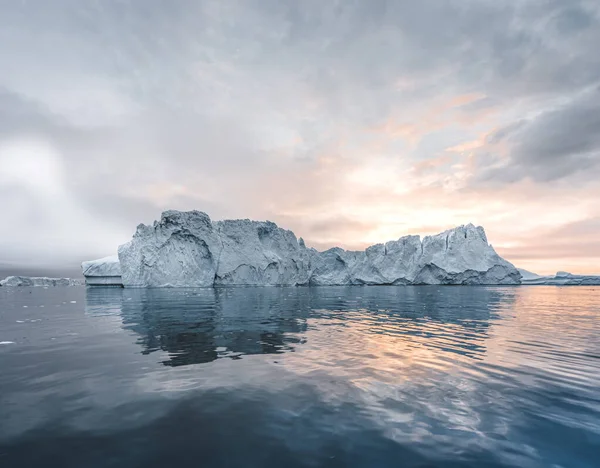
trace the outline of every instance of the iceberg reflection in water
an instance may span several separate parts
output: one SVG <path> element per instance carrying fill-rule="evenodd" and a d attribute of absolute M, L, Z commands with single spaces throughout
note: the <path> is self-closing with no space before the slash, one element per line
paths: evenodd
<path fill-rule="evenodd" d="M 600 447 L 600 297 L 599 288 L 513 287 L 423 287 L 218 288 L 214 289 L 17 288 L 1 291 L 0 340 L 12 343 L 1 348 L 0 399 L 0 460 L 3 466 L 39 466 L 51 459 L 57 466 L 251 466 L 402 466 L 595 467 Z"/>
<path fill-rule="evenodd" d="M 445 288 L 441 287 L 389 288 L 383 295 L 381 288 L 348 287 L 293 288 L 208 288 L 186 289 L 146 289 L 88 288 L 86 295 L 86 312 L 90 314 L 120 314 L 124 327 L 141 336 L 138 341 L 145 354 L 161 350 L 168 353 L 169 357 L 163 364 L 173 366 L 210 362 L 218 357 L 278 353 L 294 350 L 294 345 L 304 342 L 308 319 L 317 320 L 334 319 L 336 324 L 347 326 L 365 311 L 370 316 L 360 317 L 364 324 L 369 324 L 373 333 L 395 334 L 412 336 L 414 341 L 423 336 L 434 336 L 434 332 L 425 333 L 420 323 L 427 321 L 431 330 L 437 321 L 453 329 L 444 340 L 422 340 L 423 345 L 474 357 L 485 350 L 483 341 L 494 309 L 514 299 L 510 289 L 502 290 L 475 288 Z M 385 320 L 385 326 L 378 329 L 376 323 Z"/>

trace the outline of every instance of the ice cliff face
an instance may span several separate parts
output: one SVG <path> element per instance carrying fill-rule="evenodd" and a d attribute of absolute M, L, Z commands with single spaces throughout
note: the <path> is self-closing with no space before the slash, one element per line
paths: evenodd
<path fill-rule="evenodd" d="M 310 267 L 310 251 L 300 245 L 292 232 L 278 228 L 274 223 L 243 220 L 212 222 L 206 214 L 198 211 L 186 212 L 168 211 L 163 213 L 160 221 L 151 226 L 139 225 L 132 241 L 119 247 L 119 257 L 121 264 L 123 284 L 127 287 L 207 287 L 217 285 L 293 285 L 308 284 Z"/>
<path fill-rule="evenodd" d="M 316 255 L 315 262 L 316 266 L 311 277 L 311 284 L 476 284 L 518 284 L 520 277 L 514 266 L 497 255 L 493 248 L 488 244 L 483 228 L 469 224 L 432 236 L 427 236 L 421 241 L 420 236 L 405 236 L 398 240 L 372 246 L 361 252 L 351 252 L 336 248 Z"/>
<path fill-rule="evenodd" d="M 159 221 L 150 226 L 139 225 L 132 241 L 119 247 L 119 256 L 123 286 L 128 287 L 204 287 L 228 285 L 246 286 L 250 285 L 273 286 L 295 285 L 426 284 L 519 284 L 521 276 L 514 266 L 500 257 L 488 243 L 483 228 L 468 224 L 422 240 L 417 236 L 406 236 L 398 240 L 372 246 L 363 251 L 346 251 L 337 247 L 321 253 L 307 247 L 291 231 L 285 230 L 270 222 L 259 222 L 247 220 L 211 221 L 207 214 L 197 211 L 185 212 L 165 211 Z"/>
<path fill-rule="evenodd" d="M 82 269 L 84 276 L 92 276 L 97 277 L 106 276 L 108 277 L 121 275 L 121 270 L 118 255 L 114 255 L 91 261 L 86 261 L 82 263 Z"/>
<path fill-rule="evenodd" d="M 19 276 L 10 276 L 0 281 L 0 286 L 14 287 L 18 287 L 22 286 L 27 287 L 39 287 L 62 286 L 79 286 L 83 285 L 83 281 L 78 279 L 62 278 L 33 277 Z"/>
<path fill-rule="evenodd" d="M 120 286 L 122 285 L 120 264 L 118 256 L 114 255 L 91 261 L 86 261 L 82 263 L 82 271 L 87 285 L 97 286 Z"/>

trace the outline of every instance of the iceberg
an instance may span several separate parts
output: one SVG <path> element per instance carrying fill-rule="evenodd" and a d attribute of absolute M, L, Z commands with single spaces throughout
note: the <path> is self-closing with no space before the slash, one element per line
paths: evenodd
<path fill-rule="evenodd" d="M 541 277 L 541 276 L 537 274 L 527 270 L 521 268 L 517 268 L 522 277 L 522 283 L 524 279 L 525 280 L 531 280 L 536 279 Z"/>
<path fill-rule="evenodd" d="M 121 265 L 123 285 L 127 287 L 207 287 L 223 285 L 265 286 L 288 285 L 305 285 L 309 284 L 310 260 L 314 254 L 308 249 L 301 247 L 293 233 L 277 227 L 274 223 L 245 220 L 232 220 L 212 222 L 207 214 L 197 211 L 185 212 L 167 211 L 162 214 L 161 220 L 151 226 L 139 225 L 132 241 L 119 247 L 118 252 Z"/>
<path fill-rule="evenodd" d="M 95 260 L 82 262 L 82 271 L 85 278 L 86 285 L 95 286 L 122 286 L 121 272 L 121 268 L 118 256 L 114 255 Z"/>
<path fill-rule="evenodd" d="M 293 232 L 281 228 L 269 221 L 231 220 L 213 222 L 207 214 L 199 211 L 182 212 L 171 210 L 162 213 L 161 219 L 150 225 L 139 224 L 131 241 L 118 248 L 118 260 L 84 262 L 83 267 L 87 285 L 97 278 L 120 278 L 124 287 L 203 287 L 226 286 L 299 286 L 338 285 L 396 285 L 429 284 L 475 285 L 520 284 L 521 275 L 513 265 L 499 256 L 488 242 L 484 229 L 470 224 L 458 227 L 433 236 L 406 236 L 394 241 L 374 245 L 363 251 L 347 251 L 338 247 L 322 252 L 306 247 L 302 239 L 297 239 Z M 108 262 L 112 273 L 108 275 Z"/>
<path fill-rule="evenodd" d="M 80 286 L 84 284 L 83 281 L 78 279 L 62 278 L 34 277 L 20 276 L 9 276 L 0 281 L 0 286 L 11 287 L 33 287 L 76 286 Z"/>
<path fill-rule="evenodd" d="M 600 275 L 577 275 L 562 271 L 558 271 L 555 275 L 543 276 L 533 274 L 533 276 L 525 276 L 524 274 L 521 284 L 526 285 L 547 285 L 570 286 L 579 286 L 600 285 Z"/>

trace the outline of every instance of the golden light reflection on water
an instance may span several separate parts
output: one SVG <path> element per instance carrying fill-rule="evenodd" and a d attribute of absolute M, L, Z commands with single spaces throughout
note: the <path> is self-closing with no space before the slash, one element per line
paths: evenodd
<path fill-rule="evenodd" d="M 509 370 L 527 369 L 529 373 L 546 374 L 565 384 L 574 379 L 594 380 L 600 383 L 600 363 L 596 360 L 587 363 L 589 355 L 600 356 L 600 344 L 597 339 L 600 332 L 600 287 L 542 287 L 522 287 L 518 288 L 514 304 L 504 310 L 501 315 L 503 319 L 493 324 L 485 356 L 485 363 Z M 586 366 L 577 365 L 582 358 L 586 360 Z"/>
<path fill-rule="evenodd" d="M 285 368 L 318 385 L 325 399 L 340 403 L 352 398 L 369 410 L 369 415 L 381 424 L 391 439 L 427 443 L 437 423 L 456 431 L 467 431 L 478 444 L 490 444 L 490 438 L 507 437 L 507 418 L 515 416 L 509 394 L 517 394 L 527 388 L 532 392 L 574 387 L 591 398 L 600 384 L 600 361 L 589 356 L 600 357 L 600 288 L 519 287 L 515 288 L 490 288 L 489 293 L 476 289 L 486 300 L 477 305 L 479 312 L 432 317 L 427 314 L 360 308 L 342 311 L 315 311 L 319 316 L 308 319 L 305 342 L 299 352 L 286 354 L 283 358 Z M 448 295 L 453 307 L 465 302 L 457 299 L 459 292 Z M 408 302 L 413 312 L 424 304 L 419 299 Z M 553 417 L 553 410 L 547 410 L 544 417 Z M 430 440 L 441 441 L 438 434 Z M 593 404 L 583 400 L 578 405 Z"/>
<path fill-rule="evenodd" d="M 570 353 L 584 352 L 600 331 L 600 287 L 535 287 L 497 288 L 497 293 L 501 299 L 485 305 L 487 317 L 470 318 L 466 316 L 441 318 L 424 315 L 404 316 L 396 311 L 359 308 L 345 311 L 315 310 L 317 317 L 307 319 L 306 345 L 302 347 L 303 361 L 313 362 L 321 368 L 330 364 L 333 371 L 343 375 L 352 373 L 353 365 L 364 366 L 377 364 L 372 370 L 376 375 L 383 376 L 400 372 L 423 373 L 430 369 L 446 370 L 459 364 L 469 363 L 474 367 L 480 360 L 484 365 L 517 367 L 530 364 L 532 359 L 538 359 L 539 363 L 548 366 L 555 365 L 546 353 L 535 358 L 526 350 L 532 346 L 568 349 Z M 598 327 L 576 327 L 578 321 L 590 324 L 590 317 L 598 317 Z M 311 367 L 304 366 L 301 372 L 310 372 Z M 410 307 L 420 306 L 413 302 Z M 340 362 L 348 365 L 340 367 Z"/>

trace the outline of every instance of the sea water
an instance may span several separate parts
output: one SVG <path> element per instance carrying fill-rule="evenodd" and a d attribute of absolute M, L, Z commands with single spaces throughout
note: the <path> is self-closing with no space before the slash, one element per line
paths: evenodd
<path fill-rule="evenodd" d="M 394 287 L 247 288 L 139 290 L 72 287 L 38 288 L 0 288 L 0 467 L 321 467 L 600 467 L 600 287 Z"/>

